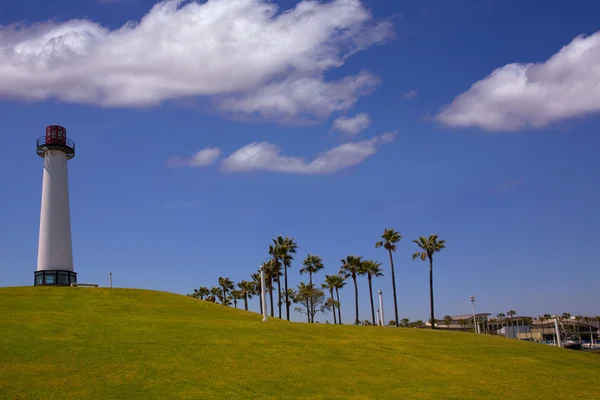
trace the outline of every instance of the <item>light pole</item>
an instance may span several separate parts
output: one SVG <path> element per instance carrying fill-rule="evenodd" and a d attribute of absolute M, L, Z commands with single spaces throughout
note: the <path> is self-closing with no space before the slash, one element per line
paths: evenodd
<path fill-rule="evenodd" d="M 469 297 L 472 305 L 473 321 L 474 325 L 474 329 L 475 333 L 479 334 L 480 333 L 478 323 L 477 325 L 475 310 L 474 304 L 475 302 L 475 296 L 473 295 Z"/>
<path fill-rule="evenodd" d="M 376 326 L 379 326 L 380 325 L 379 320 L 379 309 L 377 309 L 376 312 Z"/>
<path fill-rule="evenodd" d="M 262 320 L 263 322 L 267 321 L 266 301 L 265 286 L 265 278 L 264 265 L 261 264 L 260 268 L 261 282 L 261 286 L 262 312 L 262 316 L 263 316 Z"/>
<path fill-rule="evenodd" d="M 379 299 L 379 303 L 380 307 L 379 309 L 381 314 L 380 316 L 381 326 L 385 326 L 384 312 L 383 305 L 382 294 L 382 290 L 379 290 L 378 293 Z"/>

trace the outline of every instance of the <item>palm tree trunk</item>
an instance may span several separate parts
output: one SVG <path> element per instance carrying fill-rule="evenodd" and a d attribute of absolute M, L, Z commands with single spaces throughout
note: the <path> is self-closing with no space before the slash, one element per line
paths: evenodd
<path fill-rule="evenodd" d="M 247 292 L 244 296 L 245 310 L 248 311 L 248 297 Z M 261 314 L 262 312 L 262 307 L 261 309 Z"/>
<path fill-rule="evenodd" d="M 330 288 L 330 295 L 332 302 L 333 312 L 334 324 L 337 324 L 336 316 L 335 301 L 333 293 L 333 288 Z M 590 327 L 590 331 L 591 333 L 591 329 Z"/>
<path fill-rule="evenodd" d="M 225 306 L 226 302 L 226 289 L 224 285 L 223 287 L 223 303 Z"/>
<path fill-rule="evenodd" d="M 310 286 L 312 289 L 312 272 L 309 272 L 309 280 Z M 314 318 L 311 318 L 311 321 L 308 321 L 314 323 Z"/>
<path fill-rule="evenodd" d="M 274 312 L 273 293 L 273 284 L 272 277 L 270 277 L 269 279 L 270 281 L 269 286 L 270 302 L 270 309 L 271 317 L 274 318 Z"/>
<path fill-rule="evenodd" d="M 288 266 L 284 265 L 284 275 L 285 293 L 286 313 L 286 318 L 288 322 L 290 319 L 290 307 L 288 293 L 288 288 L 287 271 L 287 267 Z"/>
<path fill-rule="evenodd" d="M 431 316 L 430 317 L 431 329 L 435 329 L 434 308 L 433 286 L 433 262 L 432 257 L 429 257 L 430 265 L 429 275 L 430 295 L 430 312 Z"/>
<path fill-rule="evenodd" d="M 359 325 L 359 311 L 358 294 L 358 290 L 356 277 L 354 274 L 352 277 L 353 279 L 355 291 L 355 325 Z"/>
<path fill-rule="evenodd" d="M 339 290 L 336 286 L 336 293 L 338 305 L 337 304 L 338 310 L 338 323 L 341 324 L 342 324 L 341 313 L 341 305 L 339 295 Z"/>
<path fill-rule="evenodd" d="M 392 252 L 391 250 L 388 250 L 390 259 L 391 271 L 392 278 L 393 296 L 394 303 L 395 323 L 397 328 L 399 326 L 399 322 L 397 304 L 397 297 L 396 290 L 395 275 L 393 259 Z"/>
<path fill-rule="evenodd" d="M 262 292 L 260 292 L 259 294 L 259 298 L 260 312 L 262 316 L 263 314 L 263 309 L 262 296 Z"/>
<path fill-rule="evenodd" d="M 372 318 L 373 326 L 377 325 L 376 324 L 375 319 L 375 315 L 373 299 L 372 288 L 372 279 L 371 275 L 368 275 L 368 279 L 370 298 L 370 302 L 372 314 Z"/>
<path fill-rule="evenodd" d="M 279 319 L 282 319 L 282 307 L 281 292 L 280 277 L 279 275 L 277 280 L 278 288 L 278 305 Z"/>
<path fill-rule="evenodd" d="M 309 304 L 309 300 L 307 297 L 306 301 L 307 313 L 307 318 L 309 324 L 311 321 L 310 311 Z"/>

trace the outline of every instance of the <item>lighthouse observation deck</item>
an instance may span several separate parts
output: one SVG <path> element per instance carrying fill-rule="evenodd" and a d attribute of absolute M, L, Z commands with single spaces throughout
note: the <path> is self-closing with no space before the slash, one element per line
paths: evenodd
<path fill-rule="evenodd" d="M 58 150 L 62 151 L 67 155 L 67 159 L 72 159 L 75 155 L 75 144 L 73 140 L 67 138 L 66 134 L 66 130 L 64 127 L 57 125 L 51 125 L 47 127 L 45 136 L 38 138 L 36 142 L 36 147 L 37 153 L 41 158 L 45 157 L 46 152 L 50 150 Z"/>

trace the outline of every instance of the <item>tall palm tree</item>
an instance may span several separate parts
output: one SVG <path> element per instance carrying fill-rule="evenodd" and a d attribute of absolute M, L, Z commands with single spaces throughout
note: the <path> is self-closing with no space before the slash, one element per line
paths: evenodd
<path fill-rule="evenodd" d="M 227 294 L 229 291 L 233 290 L 234 286 L 234 284 L 229 278 L 225 277 L 219 277 L 218 282 L 222 289 L 223 299 L 227 299 Z"/>
<path fill-rule="evenodd" d="M 240 296 L 244 299 L 245 310 L 248 311 L 248 299 L 251 299 L 254 293 L 254 287 L 253 282 L 245 281 L 247 280 L 242 280 L 242 281 L 237 283 L 237 284 L 239 291 Z M 261 309 L 261 314 L 262 312 L 262 307 Z"/>
<path fill-rule="evenodd" d="M 262 283 L 261 282 L 261 277 L 260 270 L 257 271 L 259 272 L 252 274 L 251 273 L 252 283 L 251 281 L 252 287 L 252 291 L 253 295 L 257 295 L 259 298 L 260 313 L 262 314 L 263 312 L 263 308 L 261 290 Z"/>
<path fill-rule="evenodd" d="M 291 263 L 294 259 L 292 255 L 296 253 L 298 246 L 294 239 L 287 236 L 284 239 L 284 246 L 286 258 L 285 256 L 283 260 L 284 268 L 285 294 L 286 294 L 286 317 L 289 322 L 290 318 L 290 307 L 291 301 L 288 292 L 288 288 L 287 269 L 291 267 Z"/>
<path fill-rule="evenodd" d="M 445 325 L 446 325 L 448 329 L 452 323 L 453 320 L 451 316 L 449 315 L 445 315 L 443 319 Z"/>
<path fill-rule="evenodd" d="M 333 314 L 334 324 L 337 324 L 336 311 L 335 307 L 336 303 L 335 301 L 333 292 L 336 287 L 336 283 L 339 278 L 339 276 L 335 275 L 326 275 L 325 277 L 325 281 L 322 285 L 322 288 L 325 289 L 329 290 L 330 294 L 331 301 L 333 308 Z"/>
<path fill-rule="evenodd" d="M 272 239 L 274 244 L 269 245 L 268 253 L 272 256 L 271 263 L 271 267 L 273 271 L 276 271 L 273 279 L 277 280 L 278 286 L 278 298 L 282 297 L 281 296 L 281 287 L 279 277 L 281 273 L 281 261 L 285 254 L 282 244 L 283 244 L 283 238 L 284 237 L 280 236 L 276 239 Z M 278 301 L 278 305 L 279 317 L 281 320 L 282 311 L 281 307 L 283 302 Z"/>
<path fill-rule="evenodd" d="M 362 265 L 363 261 L 361 256 L 355 256 L 351 255 L 346 257 L 346 259 L 341 259 L 342 265 L 338 274 L 342 275 L 346 280 L 348 277 L 352 277 L 354 283 L 355 295 L 355 324 L 359 326 L 359 308 L 358 295 L 357 276 L 365 274 Z"/>
<path fill-rule="evenodd" d="M 430 311 L 431 329 L 435 329 L 434 305 L 433 284 L 433 257 L 435 253 L 440 251 L 445 248 L 445 240 L 438 240 L 438 234 L 433 234 L 428 237 L 420 236 L 418 240 L 413 240 L 421 250 L 413 254 L 413 260 L 420 258 L 422 261 L 429 260 L 429 275 L 430 297 Z"/>
<path fill-rule="evenodd" d="M 287 236 L 285 238 L 280 235 L 276 239 L 272 239 L 273 243 L 269 248 L 269 254 L 273 257 L 273 261 L 277 264 L 281 261 L 284 267 L 284 288 L 286 308 L 286 317 L 289 322 L 290 310 L 289 304 L 290 304 L 288 293 L 288 288 L 287 269 L 291 267 L 291 263 L 293 259 L 292 254 L 295 254 L 298 246 L 294 239 Z"/>
<path fill-rule="evenodd" d="M 390 260 L 391 275 L 393 292 L 394 311 L 395 317 L 395 322 L 397 328 L 399 324 L 398 315 L 397 299 L 395 277 L 394 265 L 392 253 L 396 251 L 397 247 L 396 243 L 397 243 L 402 239 L 402 235 L 398 232 L 393 229 L 384 229 L 384 233 L 381 236 L 383 240 L 376 242 L 375 247 L 378 248 L 382 247 L 388 251 Z"/>
<path fill-rule="evenodd" d="M 274 311 L 273 288 L 273 283 L 276 278 L 276 271 L 275 264 L 272 259 L 268 261 L 263 263 L 263 268 L 265 276 L 265 283 L 267 287 L 266 289 L 269 293 L 270 305 L 270 316 L 274 319 Z"/>
<path fill-rule="evenodd" d="M 304 267 L 300 269 L 300 274 L 307 273 L 309 274 L 309 283 L 312 284 L 312 274 L 315 273 L 324 268 L 324 266 L 320 257 L 316 255 L 312 255 L 309 253 L 307 257 L 303 262 Z M 313 322 L 315 321 L 310 321 Z"/>
<path fill-rule="evenodd" d="M 372 314 L 373 325 L 375 325 L 375 312 L 373 299 L 372 282 L 372 277 L 378 277 L 383 276 L 383 272 L 381 268 L 380 268 L 382 264 L 376 261 L 372 260 L 365 260 L 362 265 L 363 267 L 363 274 L 367 275 L 368 281 L 370 298 L 370 302 Z"/>
<path fill-rule="evenodd" d="M 341 313 L 341 305 L 339 293 L 339 290 L 343 288 L 346 284 L 344 276 L 337 274 L 339 275 L 334 275 L 332 279 L 333 279 L 334 288 L 336 292 L 337 301 L 338 313 L 338 324 L 342 324 Z"/>
<path fill-rule="evenodd" d="M 288 302 L 291 305 L 293 301 L 297 294 L 295 290 L 291 288 L 288 288 L 287 294 Z M 280 296 L 280 300 L 282 303 L 284 302 L 286 297 L 285 293 L 282 292 Z"/>

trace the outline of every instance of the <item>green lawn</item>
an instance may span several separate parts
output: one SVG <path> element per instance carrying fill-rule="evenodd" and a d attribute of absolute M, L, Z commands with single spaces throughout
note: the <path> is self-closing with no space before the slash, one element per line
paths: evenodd
<path fill-rule="evenodd" d="M 597 399 L 600 392 L 600 359 L 597 355 L 514 340 L 466 333 L 422 330 L 291 323 L 275 320 L 263 324 L 259 315 L 169 293 L 143 290 L 79 288 L 0 288 L 0 399 L 240 399 L 244 398 L 389 399 Z"/>

